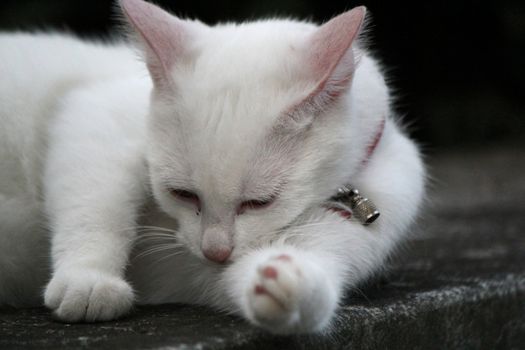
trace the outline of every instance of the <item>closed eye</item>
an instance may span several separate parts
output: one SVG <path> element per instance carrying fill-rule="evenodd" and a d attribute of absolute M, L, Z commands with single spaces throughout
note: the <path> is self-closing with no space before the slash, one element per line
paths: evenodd
<path fill-rule="evenodd" d="M 272 197 L 265 199 L 254 199 L 245 201 L 240 204 L 237 211 L 237 214 L 242 214 L 247 210 L 257 210 L 265 208 L 269 206 L 275 201 L 276 197 L 277 196 L 272 196 Z"/>
<path fill-rule="evenodd" d="M 193 204 L 197 206 L 198 207 L 200 207 L 200 200 L 198 195 L 193 192 L 187 190 L 181 189 L 174 189 L 172 188 L 168 190 L 172 196 L 179 200 Z"/>

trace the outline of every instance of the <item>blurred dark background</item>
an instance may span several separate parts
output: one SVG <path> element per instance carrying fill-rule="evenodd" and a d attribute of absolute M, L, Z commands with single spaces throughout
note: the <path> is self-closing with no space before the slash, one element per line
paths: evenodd
<path fill-rule="evenodd" d="M 310 19 L 321 22 L 347 9 L 364 3 L 369 9 L 373 19 L 370 28 L 372 48 L 385 65 L 398 98 L 397 109 L 412 126 L 412 134 L 431 152 L 455 148 L 492 147 L 502 146 L 525 147 L 525 0 L 480 1 L 468 0 L 420 1 L 416 2 L 367 0 L 268 0 L 264 1 L 240 0 L 205 1 L 201 0 L 158 0 L 157 3 L 178 15 L 200 19 L 210 24 L 220 21 L 240 20 L 279 15 Z M 91 37 L 111 32 L 114 21 L 114 2 L 110 0 L 83 1 L 73 0 L 1 0 L 0 5 L 0 29 L 66 29 L 82 35 Z"/>

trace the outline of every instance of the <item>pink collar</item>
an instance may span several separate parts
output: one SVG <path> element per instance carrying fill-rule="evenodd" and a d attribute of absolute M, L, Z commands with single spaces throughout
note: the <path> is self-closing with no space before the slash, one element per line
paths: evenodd
<path fill-rule="evenodd" d="M 329 200 L 326 206 L 329 210 L 336 212 L 345 219 L 349 219 L 353 216 L 364 225 L 368 225 L 375 221 L 379 217 L 380 213 L 376 206 L 367 198 L 360 194 L 358 190 L 349 184 L 345 184 L 339 188 L 336 195 Z M 385 126 L 385 118 L 383 118 L 372 142 L 368 145 L 366 156 L 361 163 L 363 167 L 367 165 L 378 145 L 383 134 Z"/>
<path fill-rule="evenodd" d="M 367 149 L 366 157 L 363 159 L 362 164 L 363 166 L 367 165 L 369 161 L 377 147 L 380 141 L 384 131 L 385 125 L 385 118 L 383 118 L 380 124 L 373 140 L 369 145 Z"/>

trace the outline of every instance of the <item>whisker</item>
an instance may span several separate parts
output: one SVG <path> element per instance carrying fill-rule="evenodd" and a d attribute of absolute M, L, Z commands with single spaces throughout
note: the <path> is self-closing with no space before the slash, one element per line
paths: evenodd
<path fill-rule="evenodd" d="M 170 234 L 166 234 L 151 232 L 144 232 L 135 239 L 139 239 L 157 238 L 168 239 L 175 239 L 178 238 L 174 235 Z"/>
<path fill-rule="evenodd" d="M 156 260 L 155 263 L 160 263 L 162 261 L 175 256 L 185 253 L 185 251 L 181 250 L 174 252 L 163 257 L 160 257 L 162 258 Z"/>
<path fill-rule="evenodd" d="M 145 250 L 136 255 L 135 258 L 139 258 L 147 256 L 156 253 L 167 250 L 180 248 L 183 245 L 176 244 L 178 245 L 168 244 L 167 245 L 157 246 L 155 246 L 151 248 Z"/>
<path fill-rule="evenodd" d="M 148 229 L 160 231 L 176 232 L 175 230 L 164 227 L 155 226 L 143 225 L 137 225 L 136 228 L 139 229 Z"/>

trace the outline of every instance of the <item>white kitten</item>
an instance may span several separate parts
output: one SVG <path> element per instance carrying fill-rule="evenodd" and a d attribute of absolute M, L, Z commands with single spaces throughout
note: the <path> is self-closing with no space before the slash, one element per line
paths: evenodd
<path fill-rule="evenodd" d="M 355 8 L 318 27 L 308 23 L 286 20 L 274 20 L 210 27 L 198 22 L 181 20 L 142 0 L 121 0 L 122 11 L 137 37 L 151 77 L 128 45 L 86 43 L 64 35 L 0 35 L 0 162 L 0 304 L 22 305 L 39 303 L 38 292 L 49 275 L 46 260 L 48 245 L 46 231 L 51 231 L 52 278 L 45 291 L 45 304 L 65 321 L 92 321 L 113 319 L 127 312 L 134 301 L 141 303 L 189 302 L 203 304 L 243 315 L 250 321 L 276 333 L 308 332 L 328 330 L 345 287 L 354 286 L 380 267 L 414 219 L 424 193 L 424 171 L 417 148 L 400 130 L 392 118 L 387 87 L 376 63 L 356 43 L 365 15 L 364 7 Z M 361 190 L 381 209 L 381 217 L 368 227 L 325 205 L 337 188 L 349 182 Z M 370 146 L 380 136 L 377 147 Z"/>

